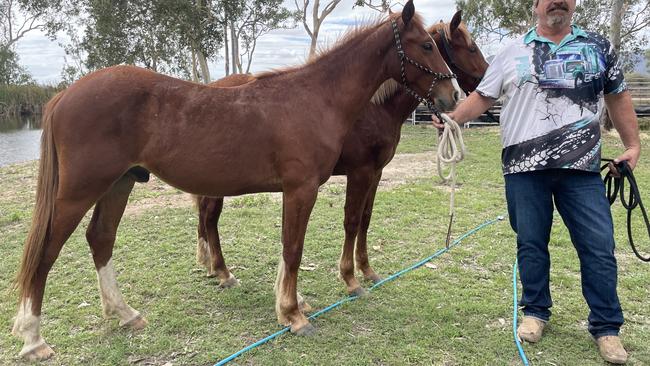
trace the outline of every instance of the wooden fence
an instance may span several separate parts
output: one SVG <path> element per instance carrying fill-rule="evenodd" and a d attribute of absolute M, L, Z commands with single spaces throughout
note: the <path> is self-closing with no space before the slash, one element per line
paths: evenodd
<path fill-rule="evenodd" d="M 631 77 L 625 80 L 632 97 L 633 102 L 638 117 L 650 117 L 650 77 Z M 425 123 L 430 123 L 431 119 L 431 114 L 424 105 L 419 105 L 413 114 L 406 122 L 414 124 Z M 482 114 L 477 120 L 468 122 L 464 125 L 467 127 L 489 125 L 499 125 L 496 120 L 487 114 Z M 498 119 L 501 109 L 501 104 L 497 102 L 489 111 L 492 115 Z"/>

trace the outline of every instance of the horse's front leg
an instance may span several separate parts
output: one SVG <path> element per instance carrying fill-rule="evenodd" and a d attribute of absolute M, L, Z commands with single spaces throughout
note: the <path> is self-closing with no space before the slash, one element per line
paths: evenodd
<path fill-rule="evenodd" d="M 283 250 L 275 286 L 276 298 L 276 313 L 281 324 L 291 326 L 291 331 L 299 335 L 310 335 L 314 333 L 315 329 L 300 310 L 297 297 L 297 277 L 302 255 L 305 234 L 308 220 L 316 199 L 318 187 L 318 180 L 312 182 L 285 186 L 283 194 L 283 217 L 282 234 Z"/>
<path fill-rule="evenodd" d="M 370 223 L 376 193 L 381 176 L 381 169 L 375 176 L 370 187 L 361 219 L 361 223 L 357 237 L 356 246 L 356 265 L 358 270 L 362 272 L 365 278 L 375 283 L 379 282 L 381 279 L 370 266 L 367 251 L 367 235 Z"/>

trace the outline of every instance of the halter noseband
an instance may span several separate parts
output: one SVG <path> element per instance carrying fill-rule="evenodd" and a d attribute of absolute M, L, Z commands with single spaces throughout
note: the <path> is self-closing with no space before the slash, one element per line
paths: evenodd
<path fill-rule="evenodd" d="M 449 42 L 444 29 L 438 29 L 437 33 L 440 35 L 443 45 L 446 54 L 449 59 L 448 67 L 453 68 L 463 73 L 467 76 L 473 79 L 473 80 L 477 85 L 481 80 L 481 78 L 473 76 L 472 74 L 461 67 L 455 60 L 453 50 Z M 463 90 L 468 94 L 469 94 L 467 90 Z"/>
<path fill-rule="evenodd" d="M 421 64 L 407 56 L 402 48 L 402 46 L 396 21 L 393 19 L 391 20 L 398 56 L 400 59 L 401 74 L 402 84 L 407 93 L 412 96 L 421 103 L 425 104 L 429 109 L 433 113 L 442 121 L 441 113 L 430 99 L 433 88 L 438 80 L 451 79 L 457 78 L 455 74 L 445 74 L 436 72 Z M 405 60 L 422 71 L 433 76 L 433 79 L 425 97 L 420 96 L 416 91 L 409 87 L 405 72 Z"/>

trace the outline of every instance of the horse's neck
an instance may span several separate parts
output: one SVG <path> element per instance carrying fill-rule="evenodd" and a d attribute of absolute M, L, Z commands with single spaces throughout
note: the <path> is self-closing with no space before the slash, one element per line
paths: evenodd
<path fill-rule="evenodd" d="M 358 114 L 369 101 L 373 94 L 385 80 L 391 76 L 386 73 L 385 58 L 391 56 L 391 51 L 398 57 L 395 50 L 393 34 L 389 24 L 384 23 L 380 28 L 375 31 L 351 40 L 344 45 L 323 56 L 313 63 L 305 68 L 305 72 L 313 73 L 314 77 L 310 78 L 312 85 L 318 89 L 326 89 L 320 98 L 327 99 L 330 105 L 336 105 L 340 112 L 345 115 Z"/>
<path fill-rule="evenodd" d="M 400 85 L 393 95 L 386 99 L 382 104 L 383 108 L 389 113 L 391 122 L 400 125 L 415 109 L 419 103 L 414 97 L 407 93 L 405 89 Z"/>

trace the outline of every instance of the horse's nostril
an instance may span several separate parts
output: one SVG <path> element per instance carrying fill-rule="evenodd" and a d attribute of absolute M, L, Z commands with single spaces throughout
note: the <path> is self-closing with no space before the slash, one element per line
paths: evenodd
<path fill-rule="evenodd" d="M 456 90 L 453 94 L 454 102 L 458 102 L 460 99 L 460 93 L 457 91 Z"/>

